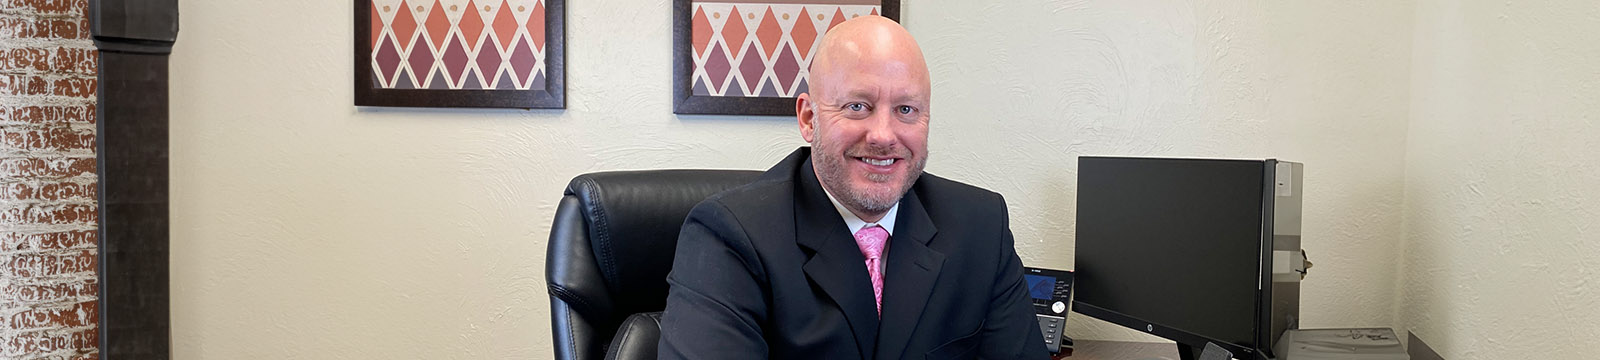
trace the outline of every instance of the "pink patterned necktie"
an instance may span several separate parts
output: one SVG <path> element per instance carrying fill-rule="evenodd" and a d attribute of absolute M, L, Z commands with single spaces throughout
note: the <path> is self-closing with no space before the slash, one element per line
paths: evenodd
<path fill-rule="evenodd" d="M 865 259 L 865 264 L 871 281 L 878 312 L 881 318 L 881 305 L 883 284 L 882 263 L 881 257 L 889 236 L 887 230 L 880 226 L 874 225 L 858 230 L 854 235 L 855 239 L 860 250 Z"/>

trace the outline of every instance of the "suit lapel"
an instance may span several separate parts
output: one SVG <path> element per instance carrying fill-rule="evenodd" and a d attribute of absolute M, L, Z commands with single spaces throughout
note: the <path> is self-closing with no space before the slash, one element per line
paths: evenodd
<path fill-rule="evenodd" d="M 795 190 L 796 241 L 801 246 L 814 252 L 804 266 L 804 271 L 810 280 L 825 292 L 841 309 L 849 323 L 862 358 L 871 358 L 877 342 L 879 322 L 870 281 L 865 268 L 865 261 L 842 219 L 821 188 L 810 163 L 809 156 L 802 156 L 803 163 L 795 175 L 799 182 Z"/>
<path fill-rule="evenodd" d="M 909 192 L 902 198 L 896 224 L 896 230 L 890 241 L 884 284 L 882 322 L 879 340 L 880 344 L 876 351 L 876 359 L 898 359 L 903 357 L 905 348 L 918 324 L 945 259 L 945 255 L 926 246 L 937 232 L 915 190 Z"/>

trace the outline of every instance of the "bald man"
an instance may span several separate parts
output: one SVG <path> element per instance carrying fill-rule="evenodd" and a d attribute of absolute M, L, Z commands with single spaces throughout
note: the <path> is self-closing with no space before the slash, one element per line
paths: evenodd
<path fill-rule="evenodd" d="M 884 17 L 869 16 L 845 21 L 826 33 L 810 67 L 810 92 L 797 96 L 796 107 L 800 136 L 812 146 L 799 148 L 753 183 L 711 197 L 694 208 L 682 228 L 674 262 L 658 351 L 662 359 L 1037 359 L 1049 357 L 1023 284 L 1022 268 L 1014 247 L 1003 198 L 996 193 L 922 172 L 928 157 L 927 138 L 932 103 L 929 73 L 919 46 L 904 28 Z"/>

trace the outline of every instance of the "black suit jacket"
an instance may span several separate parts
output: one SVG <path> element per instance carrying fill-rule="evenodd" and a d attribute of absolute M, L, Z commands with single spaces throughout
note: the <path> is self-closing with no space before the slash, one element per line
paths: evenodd
<path fill-rule="evenodd" d="M 712 196 L 692 209 L 682 229 L 669 281 L 670 287 L 658 351 L 662 359 L 912 359 L 931 358 L 1040 359 L 1049 358 L 1023 282 L 1021 263 L 1015 252 L 1003 198 L 995 193 L 924 173 L 900 202 L 895 231 L 888 246 L 881 321 L 876 310 L 865 261 L 841 217 L 820 186 L 809 160 L 809 148 L 801 148 L 765 173 L 757 182 Z"/>

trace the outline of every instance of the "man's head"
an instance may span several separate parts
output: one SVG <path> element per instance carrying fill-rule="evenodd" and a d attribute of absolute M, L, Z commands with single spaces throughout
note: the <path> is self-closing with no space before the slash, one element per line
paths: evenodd
<path fill-rule="evenodd" d="M 809 92 L 798 95 L 796 109 L 801 135 L 812 147 L 811 162 L 823 186 L 856 215 L 867 221 L 878 221 L 906 192 L 922 172 L 927 160 L 927 144 L 931 91 L 928 69 L 917 43 L 903 27 L 891 20 L 878 16 L 864 16 L 841 23 L 826 33 L 809 67 Z"/>

